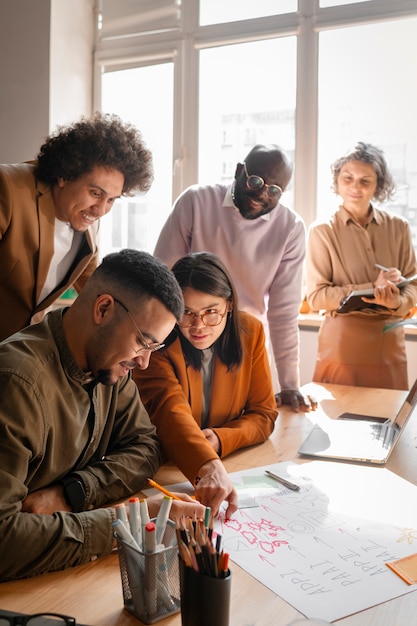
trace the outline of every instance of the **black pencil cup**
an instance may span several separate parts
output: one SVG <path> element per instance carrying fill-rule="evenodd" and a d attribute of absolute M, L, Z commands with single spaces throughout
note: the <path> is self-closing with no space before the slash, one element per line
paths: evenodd
<path fill-rule="evenodd" d="M 229 569 L 226 578 L 216 578 L 198 573 L 191 567 L 187 567 L 179 557 L 180 582 L 181 610 L 182 626 L 229 626 L 230 614 L 231 580 L 231 574 Z"/>

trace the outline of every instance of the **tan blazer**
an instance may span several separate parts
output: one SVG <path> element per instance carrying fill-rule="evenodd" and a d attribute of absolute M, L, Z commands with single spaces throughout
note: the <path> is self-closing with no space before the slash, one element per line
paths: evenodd
<path fill-rule="evenodd" d="M 50 295 L 37 305 L 37 300 L 46 278 L 54 250 L 54 234 L 55 210 L 51 188 L 46 184 L 36 180 L 34 173 L 35 163 L 24 163 L 20 164 L 0 165 L 0 340 L 30 324 L 33 315 L 46 309 L 63 293 L 72 285 L 79 292 L 97 265 L 97 244 L 98 222 L 92 225 L 84 235 L 82 247 L 65 279 Z"/>
<path fill-rule="evenodd" d="M 152 354 L 149 366 L 146 370 L 133 369 L 133 376 L 151 420 L 155 424 L 165 457 L 175 463 L 191 482 L 196 478 L 199 468 L 208 461 L 219 457 L 201 432 L 203 386 L 201 373 L 186 364 L 178 337 L 168 348 Z M 219 358 L 215 356 L 209 416 L 207 427 L 212 428 L 220 440 L 222 458 L 238 449 L 265 441 L 272 432 L 278 413 L 274 396 L 262 322 L 249 314 L 240 312 L 242 323 L 243 362 L 240 368 L 229 371 Z"/>

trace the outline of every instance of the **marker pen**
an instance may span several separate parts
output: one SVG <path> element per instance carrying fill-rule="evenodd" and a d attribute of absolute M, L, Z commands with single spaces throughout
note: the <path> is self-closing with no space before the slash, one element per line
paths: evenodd
<path fill-rule="evenodd" d="M 141 499 L 139 504 L 141 521 L 142 548 L 145 550 L 145 528 L 146 524 L 150 521 L 149 513 L 147 503 L 145 499 Z"/>
<path fill-rule="evenodd" d="M 170 511 L 172 504 L 172 498 L 165 495 L 162 501 L 156 520 L 156 543 L 161 544 L 163 539 Z"/>
<path fill-rule="evenodd" d="M 208 506 L 206 506 L 205 513 L 204 522 L 204 526 L 206 529 L 206 531 L 209 527 L 211 515 L 211 508 Z"/>
<path fill-rule="evenodd" d="M 145 602 L 147 614 L 151 616 L 155 614 L 157 609 L 157 601 L 158 597 L 157 586 L 158 582 L 156 558 L 156 554 L 150 554 L 145 557 Z M 150 553 L 155 553 L 156 549 L 156 524 L 151 521 L 146 523 L 144 530 L 144 540 L 145 552 Z"/>
<path fill-rule="evenodd" d="M 144 541 L 145 551 L 149 553 L 156 551 L 156 544 L 157 546 L 156 537 L 156 523 L 150 521 L 145 524 L 145 530 Z"/>
<path fill-rule="evenodd" d="M 142 546 L 142 532 L 140 512 L 139 505 L 139 498 L 135 497 L 129 498 L 129 522 L 131 533 L 138 545 L 138 546 Z"/>
<path fill-rule="evenodd" d="M 125 505 L 124 503 L 120 503 L 115 505 L 116 514 L 117 518 L 124 522 L 127 528 L 129 528 L 129 524 L 126 506 Z"/>
<path fill-rule="evenodd" d="M 112 525 L 117 536 L 121 539 L 127 544 L 138 550 L 140 549 L 137 543 L 125 523 L 121 519 L 117 519 L 112 522 Z"/>

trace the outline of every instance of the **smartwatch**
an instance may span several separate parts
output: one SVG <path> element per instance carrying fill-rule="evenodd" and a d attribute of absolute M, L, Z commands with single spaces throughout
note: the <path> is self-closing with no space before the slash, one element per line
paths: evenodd
<path fill-rule="evenodd" d="M 81 480 L 77 476 L 73 475 L 69 475 L 60 481 L 63 486 L 64 494 L 67 503 L 71 506 L 72 512 L 78 513 L 84 510 L 86 499 L 87 498 L 84 486 Z"/>

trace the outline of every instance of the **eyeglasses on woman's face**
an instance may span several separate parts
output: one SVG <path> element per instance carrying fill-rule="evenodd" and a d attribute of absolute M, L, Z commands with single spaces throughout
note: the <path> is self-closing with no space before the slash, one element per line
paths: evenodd
<path fill-rule="evenodd" d="M 253 191 L 259 192 L 265 188 L 269 197 L 272 199 L 277 200 L 280 198 L 283 192 L 282 188 L 278 185 L 275 184 L 267 185 L 262 177 L 255 175 L 249 175 L 248 170 L 247 172 L 246 161 L 243 164 L 245 174 L 247 179 L 246 184 L 247 188 Z"/>
<path fill-rule="evenodd" d="M 9 616 L 4 616 L 0 614 L 0 626 L 47 626 L 53 617 L 53 624 L 57 626 L 59 625 L 66 626 L 76 626 L 76 622 L 75 618 L 61 614 L 51 613 L 41 613 L 41 614 Z"/>
<path fill-rule="evenodd" d="M 181 328 L 187 328 L 192 327 L 195 323 L 196 319 L 200 318 L 204 326 L 218 326 L 228 311 L 227 306 L 223 314 L 213 310 L 209 310 L 201 314 L 186 310 L 181 320 L 178 324 Z"/>

